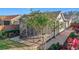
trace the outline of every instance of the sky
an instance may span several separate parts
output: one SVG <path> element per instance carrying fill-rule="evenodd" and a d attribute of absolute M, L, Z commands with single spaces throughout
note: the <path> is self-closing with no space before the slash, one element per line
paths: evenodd
<path fill-rule="evenodd" d="M 60 11 L 64 12 L 71 11 L 79 11 L 79 8 L 4 8 L 0 8 L 0 15 L 14 15 L 21 14 L 19 15 L 23 14 L 21 15 L 25 14 L 29 14 L 31 11 L 31 9 L 34 11 L 35 11 L 39 10 L 43 12 L 48 11 Z"/>

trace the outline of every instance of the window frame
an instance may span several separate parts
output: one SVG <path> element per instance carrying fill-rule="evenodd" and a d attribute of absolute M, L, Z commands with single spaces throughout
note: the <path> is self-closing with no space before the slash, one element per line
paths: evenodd
<path fill-rule="evenodd" d="M 4 25 L 9 25 L 10 25 L 10 21 L 5 21 L 4 21 Z M 7 24 L 7 22 L 8 22 L 8 23 Z M 6 24 L 5 23 L 6 22 Z"/>

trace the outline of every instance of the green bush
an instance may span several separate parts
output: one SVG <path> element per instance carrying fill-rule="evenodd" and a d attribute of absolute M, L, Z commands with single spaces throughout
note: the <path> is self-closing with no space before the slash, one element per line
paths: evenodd
<path fill-rule="evenodd" d="M 9 31 L 5 31 L 5 33 L 10 33 L 15 32 L 19 32 L 19 30 L 11 30 Z"/>
<path fill-rule="evenodd" d="M 53 45 L 47 50 L 59 50 L 61 46 L 59 43 L 59 42 L 55 44 L 51 44 Z"/>
<path fill-rule="evenodd" d="M 10 33 L 14 33 L 18 32 L 19 34 L 19 30 L 12 30 L 8 31 L 0 31 L 0 39 L 4 39 L 4 38 L 8 37 L 9 32 Z"/>
<path fill-rule="evenodd" d="M 69 37 L 73 38 L 77 37 L 73 31 L 69 36 Z"/>
<path fill-rule="evenodd" d="M 3 39 L 5 36 L 5 31 L 0 31 L 0 39 Z"/>

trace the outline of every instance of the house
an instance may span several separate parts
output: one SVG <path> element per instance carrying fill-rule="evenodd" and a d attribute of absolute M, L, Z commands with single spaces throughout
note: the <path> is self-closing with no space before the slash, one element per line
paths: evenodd
<path fill-rule="evenodd" d="M 18 15 L 12 15 L 10 16 L 0 16 L 0 33 L 5 31 L 6 32 L 5 35 L 7 35 L 9 37 L 13 37 L 17 35 L 18 35 L 19 29 L 19 18 L 22 16 Z"/>
<path fill-rule="evenodd" d="M 79 23 L 79 12 L 75 11 L 71 12 L 64 13 L 65 23 L 66 21 L 66 27 L 68 27 L 73 23 Z"/>
<path fill-rule="evenodd" d="M 57 21 L 59 22 L 59 33 L 65 30 L 65 25 L 64 16 L 62 12 L 61 11 L 57 17 Z"/>
<path fill-rule="evenodd" d="M 59 22 L 54 25 L 58 26 L 59 27 L 55 28 L 55 30 L 56 34 L 55 32 L 56 36 L 58 32 L 59 33 L 63 31 L 71 25 L 72 19 L 72 15 L 66 15 L 64 12 L 58 11 L 54 12 L 51 12 L 50 16 L 51 15 L 51 17 L 48 17 L 52 19 L 54 18 L 56 22 L 57 21 Z M 57 24 L 58 24 L 59 25 L 57 25 Z"/>
<path fill-rule="evenodd" d="M 74 14 L 72 19 L 72 23 L 79 23 L 79 15 Z"/>
<path fill-rule="evenodd" d="M 65 27 L 66 28 L 70 27 L 72 22 L 73 17 L 73 13 L 72 15 L 64 13 L 64 15 Z"/>

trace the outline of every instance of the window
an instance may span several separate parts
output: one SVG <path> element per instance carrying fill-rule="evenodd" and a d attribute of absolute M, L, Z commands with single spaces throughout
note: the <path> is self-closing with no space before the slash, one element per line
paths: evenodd
<path fill-rule="evenodd" d="M 4 25 L 10 25 L 10 21 L 4 21 Z"/>
<path fill-rule="evenodd" d="M 62 21 L 59 26 L 60 29 L 64 28 L 64 23 Z"/>

